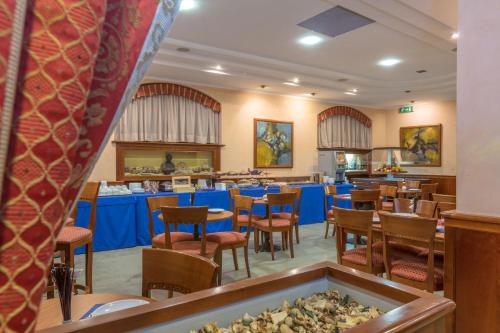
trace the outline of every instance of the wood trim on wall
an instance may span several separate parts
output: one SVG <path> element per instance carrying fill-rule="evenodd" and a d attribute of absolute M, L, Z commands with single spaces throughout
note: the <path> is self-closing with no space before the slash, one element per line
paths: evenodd
<path fill-rule="evenodd" d="M 407 178 L 422 178 L 431 180 L 429 183 L 438 183 L 438 193 L 443 194 L 452 195 L 456 195 L 456 176 L 452 175 L 442 175 L 420 174 L 412 174 L 404 173 L 398 174 L 394 174 L 398 177 Z"/>

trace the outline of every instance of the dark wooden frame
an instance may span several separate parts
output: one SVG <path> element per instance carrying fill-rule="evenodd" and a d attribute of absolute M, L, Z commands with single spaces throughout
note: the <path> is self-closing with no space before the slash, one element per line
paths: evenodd
<path fill-rule="evenodd" d="M 258 169 L 271 168 L 275 169 L 278 168 L 293 168 L 294 143 L 294 123 L 291 121 L 286 121 L 274 120 L 268 119 L 254 118 L 254 134 L 253 132 L 254 138 L 253 142 L 254 158 L 254 168 Z M 291 154 L 291 164 L 282 166 L 283 165 L 273 166 L 262 166 L 257 164 L 257 122 L 265 122 L 276 123 L 287 124 L 291 125 L 291 147 L 292 145 Z"/>
<path fill-rule="evenodd" d="M 430 332 L 437 333 L 444 332 L 445 319 L 453 312 L 455 305 L 451 300 L 391 281 L 330 262 L 323 262 L 314 265 L 252 279 L 243 280 L 223 286 L 152 303 L 148 305 L 129 309 L 101 316 L 54 327 L 39 331 L 44 333 L 83 332 L 117 332 L 126 331 L 148 327 L 192 315 L 256 297 L 267 295 L 274 292 L 326 277 L 387 297 L 395 301 L 405 303 L 396 309 L 368 322 L 349 330 L 350 333 L 380 333 L 389 331 L 393 333 L 410 332 Z"/>
<path fill-rule="evenodd" d="M 414 126 L 400 127 L 400 138 L 399 136 L 400 147 L 402 147 L 402 133 L 404 129 L 422 128 L 427 127 L 439 127 L 439 141 L 438 148 L 439 156 L 439 160 L 437 164 L 423 164 L 403 165 L 406 167 L 441 167 L 442 165 L 442 142 L 443 136 L 442 134 L 443 128 L 442 124 L 435 124 L 431 125 L 422 125 Z"/>
<path fill-rule="evenodd" d="M 167 150 L 172 152 L 193 151 L 207 151 L 212 153 L 212 158 L 214 171 L 220 171 L 221 159 L 220 149 L 225 145 L 215 144 L 203 144 L 181 143 L 148 142 L 112 141 L 116 148 L 116 180 L 123 181 L 163 180 L 171 180 L 172 176 L 169 175 L 125 176 L 125 164 L 124 166 L 125 151 L 130 150 Z M 191 179 L 207 179 L 214 177 L 211 175 L 201 175 L 191 174 Z"/>

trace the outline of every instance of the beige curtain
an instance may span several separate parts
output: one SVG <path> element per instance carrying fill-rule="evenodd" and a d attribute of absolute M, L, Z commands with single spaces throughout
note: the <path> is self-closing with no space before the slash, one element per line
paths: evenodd
<path fill-rule="evenodd" d="M 344 115 L 338 115 L 327 118 L 319 123 L 318 128 L 318 148 L 346 148 L 367 149 L 371 149 L 372 145 L 372 132 L 371 127 L 367 127 L 366 125 L 352 117 Z"/>
<path fill-rule="evenodd" d="M 131 102 L 123 114 L 114 134 L 117 141 L 151 141 L 174 142 L 184 142 L 205 144 L 210 143 L 218 144 L 220 141 L 220 112 L 216 112 L 211 109 L 184 97 L 180 96 L 164 95 L 158 95 L 149 97 L 139 98 Z"/>

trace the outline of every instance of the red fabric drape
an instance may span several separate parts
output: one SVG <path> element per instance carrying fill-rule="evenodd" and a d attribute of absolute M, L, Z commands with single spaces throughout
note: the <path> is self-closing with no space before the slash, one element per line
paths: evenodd
<path fill-rule="evenodd" d="M 122 0 L 30 0 L 23 16 L 23 28 L 20 61 L 16 78 L 17 88 L 12 109 L 2 108 L 6 96 L 5 83 L 13 79 L 6 76 L 7 69 L 13 63 L 11 43 L 16 19 L 15 11 L 20 2 L 3 0 L 0 5 L 0 119 L 10 111 L 11 124 L 0 123 L 0 133 L 11 133 L 8 142 L 0 142 L 0 149 L 6 153 L 7 158 L 0 162 L 5 166 L 1 199 L 0 250 L 0 331 L 15 332 L 28 332 L 34 329 L 37 311 L 46 283 L 47 270 L 53 253 L 55 236 L 60 230 L 63 218 L 73 203 L 96 158 L 100 147 L 109 131 L 118 106 L 122 103 L 131 78 L 141 79 L 134 75 L 146 39 L 153 29 L 161 29 L 153 25 L 161 10 L 174 17 L 180 1 Z"/>

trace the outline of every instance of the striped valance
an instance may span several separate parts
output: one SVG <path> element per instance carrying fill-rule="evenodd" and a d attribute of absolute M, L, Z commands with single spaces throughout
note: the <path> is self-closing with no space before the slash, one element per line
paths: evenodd
<path fill-rule="evenodd" d="M 142 84 L 139 88 L 133 99 L 137 99 L 145 97 L 149 97 L 159 95 L 168 95 L 179 96 L 184 97 L 204 106 L 216 112 L 221 112 L 221 104 L 217 101 L 211 97 L 195 89 L 185 86 L 177 84 L 169 83 L 148 83 L 146 84 Z"/>
<path fill-rule="evenodd" d="M 322 111 L 318 116 L 318 123 L 323 121 L 329 118 L 334 116 L 343 115 L 348 116 L 357 120 L 365 125 L 365 126 L 370 127 L 372 126 L 372 122 L 370 118 L 369 118 L 361 112 L 351 107 L 345 106 L 335 106 Z"/>

